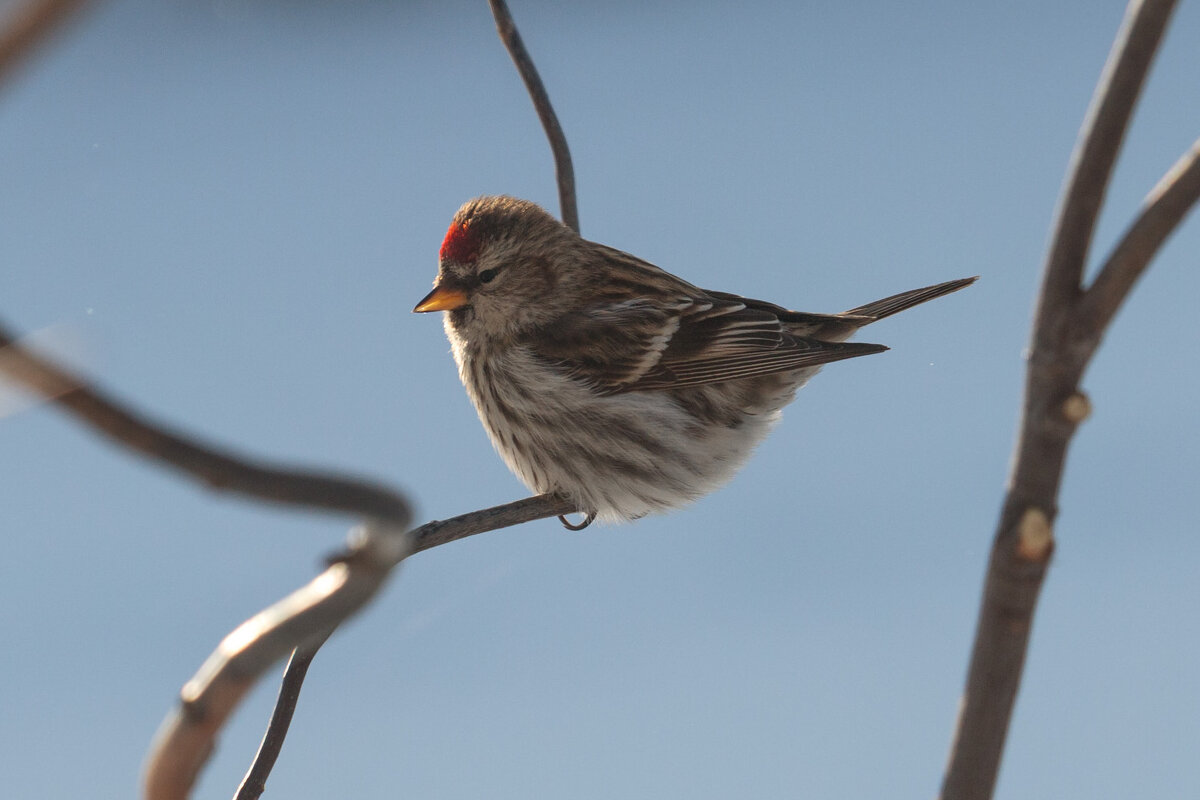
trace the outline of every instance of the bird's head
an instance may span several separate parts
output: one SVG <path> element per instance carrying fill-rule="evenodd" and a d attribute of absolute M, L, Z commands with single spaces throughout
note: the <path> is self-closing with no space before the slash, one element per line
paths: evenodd
<path fill-rule="evenodd" d="M 504 196 L 478 198 L 465 204 L 455 215 L 441 247 L 439 269 L 433 290 L 414 307 L 415 312 L 448 311 L 452 326 L 463 331 L 479 326 L 493 337 L 511 336 L 552 319 L 574 293 L 571 287 L 575 261 L 571 254 L 578 249 L 579 236 L 534 203 Z"/>

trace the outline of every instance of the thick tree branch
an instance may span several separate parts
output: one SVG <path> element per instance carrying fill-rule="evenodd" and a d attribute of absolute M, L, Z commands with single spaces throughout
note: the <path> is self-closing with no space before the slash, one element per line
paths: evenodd
<path fill-rule="evenodd" d="M 1135 0 L 1130 5 L 1082 129 L 1048 252 L 1028 360 L 1023 411 L 1012 472 L 993 542 L 962 705 L 941 794 L 942 800 L 991 799 L 1025 660 L 1036 605 L 1054 547 L 1053 525 L 1067 450 L 1077 426 L 1087 417 L 1091 405 L 1078 386 L 1106 325 L 1152 255 L 1196 199 L 1191 167 L 1185 159 L 1183 170 L 1156 194 L 1102 271 L 1095 287 L 1084 294 L 1080 284 L 1105 189 L 1137 98 L 1174 6 L 1173 0 Z"/>
<path fill-rule="evenodd" d="M 505 1 L 501 0 L 489 0 L 490 5 L 500 37 L 511 57 L 530 95 L 539 118 L 549 141 L 555 162 L 561 214 L 563 222 L 578 233 L 580 229 L 576 198 L 574 172 L 568 144 L 540 77 L 525 47 Z"/>

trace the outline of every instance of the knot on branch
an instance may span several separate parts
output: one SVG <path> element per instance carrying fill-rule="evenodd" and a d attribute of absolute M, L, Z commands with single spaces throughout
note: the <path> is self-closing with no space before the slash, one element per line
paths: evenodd
<path fill-rule="evenodd" d="M 1076 391 L 1064 400 L 1061 407 L 1063 417 L 1071 424 L 1078 425 L 1087 419 L 1091 415 L 1092 406 L 1086 394 Z"/>
<path fill-rule="evenodd" d="M 1024 511 L 1017 527 L 1016 555 L 1021 560 L 1037 564 L 1046 564 L 1054 547 L 1054 538 L 1052 525 L 1046 513 L 1038 507 L 1029 507 Z"/>

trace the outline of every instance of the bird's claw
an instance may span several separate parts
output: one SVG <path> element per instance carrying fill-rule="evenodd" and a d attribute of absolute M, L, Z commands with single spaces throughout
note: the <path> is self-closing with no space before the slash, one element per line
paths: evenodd
<path fill-rule="evenodd" d="M 564 514 L 557 517 L 565 529 L 572 531 L 581 531 L 588 527 L 594 520 L 596 516 L 596 512 L 592 511 L 587 513 L 583 521 L 577 524 L 570 522 Z"/>

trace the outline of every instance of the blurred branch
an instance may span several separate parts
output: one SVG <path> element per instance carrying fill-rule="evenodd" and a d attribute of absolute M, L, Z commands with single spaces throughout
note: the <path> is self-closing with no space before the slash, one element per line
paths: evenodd
<path fill-rule="evenodd" d="M 155 800 L 186 797 L 215 743 L 219 731 L 244 694 L 265 669 L 290 651 L 294 653 L 267 733 L 237 798 L 258 797 L 282 746 L 309 662 L 334 629 L 373 597 L 393 567 L 410 554 L 481 533 L 576 511 L 575 505 L 558 495 L 541 495 L 439 521 L 432 521 L 404 535 L 409 519 L 408 506 L 400 495 L 378 486 L 317 473 L 259 467 L 169 431 L 105 395 L 79 377 L 26 349 L 0 326 L 0 371 L 53 401 L 102 434 L 136 452 L 173 467 L 212 486 L 259 499 L 329 510 L 354 511 L 387 523 L 367 524 L 349 552 L 304 588 L 257 615 L 229 635 L 184 688 L 180 708 L 168 718 L 153 745 L 146 771 L 146 796 Z"/>
<path fill-rule="evenodd" d="M 375 518 L 409 522 L 409 506 L 401 495 L 377 484 L 321 472 L 263 465 L 176 433 L 129 408 L 90 385 L 86 381 L 25 348 L 0 325 L 0 370 L 58 405 L 112 441 L 188 475 L 215 490 L 226 491 L 255 499 L 324 510 L 355 513 Z"/>
<path fill-rule="evenodd" d="M 350 551 L 304 587 L 246 621 L 227 636 L 183 688 L 179 707 L 166 718 L 151 747 L 144 774 L 144 796 L 149 800 L 183 800 L 188 797 L 200 771 L 215 748 L 217 735 L 236 707 L 263 672 L 290 651 L 297 648 L 312 654 L 334 629 L 373 598 L 395 566 L 411 551 L 411 538 L 401 526 L 383 523 L 365 525 L 358 531 Z"/>
<path fill-rule="evenodd" d="M 1130 5 L 1082 128 L 1047 256 L 1027 368 L 1023 413 L 1012 472 L 995 534 L 962 705 L 941 794 L 942 800 L 991 799 L 1022 673 L 1036 604 L 1055 545 L 1053 527 L 1068 446 L 1077 428 L 1090 412 L 1090 402 L 1078 387 L 1107 325 L 1152 257 L 1200 197 L 1200 175 L 1195 147 L 1152 192 L 1140 215 L 1117 246 L 1091 288 L 1084 291 L 1081 283 L 1097 218 L 1125 130 L 1175 4 L 1173 0 L 1135 0 Z"/>
<path fill-rule="evenodd" d="M 84 4 L 86 0 L 34 0 L 18 7 L 15 11 L 10 11 L 2 21 L 3 28 L 0 32 L 0 82 L 6 80 L 30 52 Z"/>
<path fill-rule="evenodd" d="M 549 141 L 555 162 L 561 215 L 564 223 L 578 233 L 580 229 L 576 198 L 574 173 L 567 141 L 552 106 L 547 93 L 504 0 L 488 0 L 497 25 L 499 35 L 525 84 Z"/>
<path fill-rule="evenodd" d="M 538 496 L 428 524 L 406 535 L 410 509 L 401 495 L 379 485 L 325 473 L 261 465 L 179 434 L 119 403 L 79 377 L 28 350 L 0 326 L 0 371 L 54 402 L 109 439 L 214 488 L 256 499 L 320 509 L 359 513 L 383 522 L 366 524 L 350 551 L 306 586 L 252 618 L 228 635 L 183 690 L 180 707 L 167 718 L 152 746 L 145 772 L 145 796 L 154 800 L 187 797 L 213 749 L 220 729 L 257 678 L 288 651 L 292 653 L 272 720 L 249 773 L 238 790 L 238 800 L 260 797 L 286 736 L 309 664 L 334 630 L 374 596 L 394 566 L 410 554 L 479 533 L 577 511 L 569 501 L 554 495 Z M 578 232 L 579 228 L 573 170 L 568 146 L 546 92 L 503 0 L 490 0 L 500 35 L 526 85 L 553 150 L 563 220 Z M 0 35 L 0 80 L 38 42 L 84 0 L 48 0 L 23 7 Z"/>

